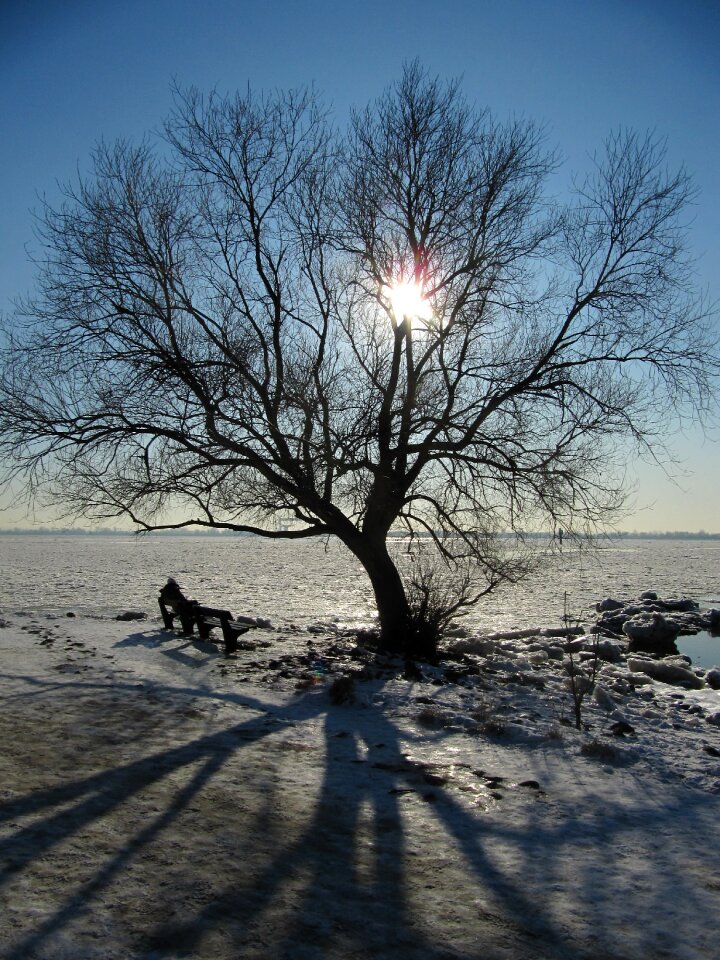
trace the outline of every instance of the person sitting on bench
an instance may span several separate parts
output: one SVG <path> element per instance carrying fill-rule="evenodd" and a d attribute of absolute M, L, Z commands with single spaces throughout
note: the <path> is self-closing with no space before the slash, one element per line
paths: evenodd
<path fill-rule="evenodd" d="M 180 619 L 184 636 L 192 636 L 195 624 L 201 639 L 208 640 L 212 627 L 221 627 L 227 655 L 238 650 L 238 637 L 247 632 L 252 625 L 236 621 L 230 611 L 202 605 L 198 601 L 186 598 L 174 578 L 168 578 L 167 584 L 161 588 L 158 600 L 165 628 L 171 630 L 176 617 Z"/>
<path fill-rule="evenodd" d="M 190 608 L 199 602 L 186 598 L 175 578 L 169 577 L 167 583 L 161 588 L 159 600 L 162 614 L 167 628 L 171 628 L 173 617 L 168 621 L 167 610 L 163 610 L 163 606 L 171 609 L 179 618 L 183 628 L 183 632 L 191 634 L 193 630 L 193 621 Z"/>

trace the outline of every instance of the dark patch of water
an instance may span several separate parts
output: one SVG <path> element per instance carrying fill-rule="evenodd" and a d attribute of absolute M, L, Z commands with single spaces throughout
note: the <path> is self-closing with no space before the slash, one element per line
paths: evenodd
<path fill-rule="evenodd" d="M 701 631 L 696 634 L 679 636 L 676 640 L 676 645 L 680 653 L 691 658 L 693 668 L 709 669 L 713 667 L 720 667 L 720 635 L 711 633 L 707 631 Z"/>

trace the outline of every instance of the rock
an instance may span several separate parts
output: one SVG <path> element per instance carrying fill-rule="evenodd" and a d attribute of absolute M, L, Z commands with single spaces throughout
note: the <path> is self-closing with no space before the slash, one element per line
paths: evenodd
<path fill-rule="evenodd" d="M 538 665 L 546 663 L 549 658 L 548 653 L 544 650 L 536 650 L 528 654 L 527 659 L 532 665 Z"/>
<path fill-rule="evenodd" d="M 574 689 L 576 693 L 583 694 L 590 693 L 593 689 L 593 683 L 586 675 L 577 672 L 575 675 L 568 677 L 565 683 L 566 687 L 570 692 Z"/>
<path fill-rule="evenodd" d="M 141 621 L 147 619 L 147 614 L 143 611 L 124 611 L 114 618 L 118 621 Z"/>
<path fill-rule="evenodd" d="M 592 740 L 582 744 L 580 751 L 583 756 L 599 760 L 602 762 L 611 763 L 616 762 L 621 759 L 621 755 L 619 751 L 611 745 L 598 740 Z"/>
<path fill-rule="evenodd" d="M 635 728 L 625 720 L 619 720 L 611 725 L 610 729 L 614 736 L 624 736 L 628 734 L 635 734 Z"/>
<path fill-rule="evenodd" d="M 706 722 L 709 724 L 720 727 L 720 711 L 719 711 L 712 714 L 706 718 Z"/>
<path fill-rule="evenodd" d="M 439 774 L 431 772 L 422 772 L 422 779 L 428 784 L 436 786 L 445 786 L 449 781 L 449 777 Z"/>
<path fill-rule="evenodd" d="M 598 658 L 606 662 L 613 663 L 618 663 L 621 659 L 623 651 L 621 644 L 607 639 L 602 639 L 590 645 L 586 648 L 594 655 L 596 654 Z"/>
<path fill-rule="evenodd" d="M 538 635 L 542 632 L 537 628 L 526 628 L 524 629 L 520 629 L 497 632 L 490 634 L 489 638 L 493 640 L 510 640 L 525 639 Z"/>
<path fill-rule="evenodd" d="M 563 661 L 563 667 L 566 673 L 570 676 L 578 675 L 587 676 L 582 668 L 583 665 L 578 661 L 574 661 L 568 658 Z"/>
<path fill-rule="evenodd" d="M 635 604 L 627 604 L 623 609 L 622 613 L 628 618 L 640 614 L 646 613 L 655 609 L 651 604 L 645 604 L 641 605 Z"/>
<path fill-rule="evenodd" d="M 613 678 L 623 676 L 624 672 L 622 667 L 611 663 L 604 663 L 600 666 L 599 675 L 604 678 Z"/>
<path fill-rule="evenodd" d="M 720 669 L 714 668 L 706 672 L 705 677 L 704 678 L 708 686 L 715 690 L 720 690 Z"/>
<path fill-rule="evenodd" d="M 653 681 L 652 677 L 645 672 L 633 672 L 630 677 L 629 683 L 634 688 L 641 686 L 651 685 Z"/>
<path fill-rule="evenodd" d="M 643 710 L 641 715 L 645 719 L 655 722 L 660 721 L 664 719 L 663 715 L 658 709 L 648 708 Z"/>
<path fill-rule="evenodd" d="M 616 708 L 615 702 L 605 686 L 599 683 L 597 683 L 593 692 L 593 698 L 598 705 L 603 709 L 610 711 Z"/>
<path fill-rule="evenodd" d="M 660 613 L 655 613 L 649 615 L 642 615 L 635 616 L 625 622 L 621 631 L 631 640 L 630 647 L 631 651 L 643 650 L 656 653 L 671 652 L 676 652 L 675 639 L 680 631 L 680 627 L 675 621 L 667 619 Z"/>
<path fill-rule="evenodd" d="M 597 612 L 601 613 L 606 611 L 610 611 L 622 609 L 624 605 L 623 602 L 610 597 L 607 597 L 596 604 L 595 608 Z"/>
<path fill-rule="evenodd" d="M 607 631 L 614 634 L 622 634 L 624 624 L 629 619 L 629 615 L 623 611 L 618 612 L 610 611 L 605 613 L 597 620 L 597 625 L 598 629 Z"/>
<path fill-rule="evenodd" d="M 493 658 L 488 661 L 488 666 L 496 671 L 507 672 L 514 672 L 517 668 L 517 663 L 515 660 L 498 658 Z"/>
<path fill-rule="evenodd" d="M 677 611 L 684 612 L 695 611 L 699 609 L 699 604 L 695 601 L 686 597 L 680 598 L 671 598 L 657 601 L 665 610 L 672 611 Z"/>
<path fill-rule="evenodd" d="M 706 612 L 706 616 L 708 617 L 710 629 L 715 632 L 720 632 L 720 609 L 712 608 Z"/>
<path fill-rule="evenodd" d="M 328 693 L 332 703 L 336 705 L 351 703 L 354 701 L 355 693 L 355 682 L 353 677 L 349 676 L 340 676 L 335 679 L 330 686 Z"/>
<path fill-rule="evenodd" d="M 514 661 L 513 668 L 514 671 L 522 672 L 526 672 L 532 670 L 532 666 L 533 664 L 529 658 L 524 657 L 520 657 Z"/>
<path fill-rule="evenodd" d="M 639 599 L 644 600 L 657 601 L 658 597 L 657 593 L 653 591 L 646 591 L 641 594 L 640 595 Z"/>
<path fill-rule="evenodd" d="M 271 621 L 265 618 L 240 615 L 235 618 L 235 622 L 260 628 L 269 629 L 273 628 Z M 326 633 L 330 631 L 327 625 L 313 624 L 307 628 L 308 632 L 317 633 Z"/>
<path fill-rule="evenodd" d="M 643 672 L 655 680 L 672 685 L 677 685 L 692 689 L 702 689 L 705 685 L 705 681 L 699 677 L 683 663 L 676 661 L 660 660 L 656 661 L 629 657 L 627 663 L 629 669 L 633 672 Z"/>
<path fill-rule="evenodd" d="M 449 650 L 456 654 L 469 653 L 486 656 L 494 653 L 499 649 L 499 645 L 496 640 L 485 637 L 472 637 L 465 639 L 456 640 L 448 645 Z"/>
<path fill-rule="evenodd" d="M 560 661 L 564 660 L 564 652 L 562 648 L 558 646 L 548 646 L 547 651 L 548 657 L 553 660 Z"/>
<path fill-rule="evenodd" d="M 586 641 L 583 639 L 576 639 L 567 642 L 564 646 L 565 650 L 569 653 L 577 653 L 585 649 L 585 645 Z"/>

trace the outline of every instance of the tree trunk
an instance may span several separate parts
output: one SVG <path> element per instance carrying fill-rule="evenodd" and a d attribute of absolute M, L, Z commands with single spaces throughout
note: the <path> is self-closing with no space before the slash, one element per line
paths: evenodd
<path fill-rule="evenodd" d="M 388 552 L 384 536 L 371 538 L 366 535 L 357 541 L 346 545 L 357 556 L 367 573 L 374 591 L 380 624 L 380 640 L 382 648 L 390 652 L 413 656 L 411 621 L 410 610 L 402 579 L 394 562 Z"/>

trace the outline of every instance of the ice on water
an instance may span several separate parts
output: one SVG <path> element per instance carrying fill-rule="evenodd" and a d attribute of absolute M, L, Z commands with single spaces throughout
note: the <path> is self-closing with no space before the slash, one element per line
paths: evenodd
<path fill-rule="evenodd" d="M 374 617 L 373 597 L 366 577 L 354 557 L 337 540 L 293 542 L 231 536 L 9 535 L 0 536 L 0 610 L 7 612 L 74 612 L 79 615 L 113 616 L 122 609 L 140 609 L 155 617 L 157 592 L 168 576 L 175 577 L 189 596 L 231 609 L 235 614 L 267 617 L 279 626 L 292 623 L 304 626 L 317 621 L 367 625 Z M 687 595 L 707 604 L 720 599 L 720 540 L 623 539 L 591 549 L 567 546 L 544 556 L 536 572 L 522 584 L 500 588 L 474 608 L 463 625 L 486 632 L 559 624 L 567 592 L 569 614 L 582 620 L 590 617 L 594 603 L 603 596 L 633 597 L 650 588 L 665 596 Z"/>

